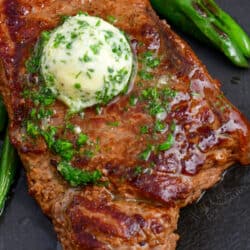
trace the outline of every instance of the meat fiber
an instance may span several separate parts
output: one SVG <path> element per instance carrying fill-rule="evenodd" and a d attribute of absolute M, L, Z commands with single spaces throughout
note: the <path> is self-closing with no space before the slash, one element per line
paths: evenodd
<path fill-rule="evenodd" d="M 249 146 L 249 123 L 243 116 L 222 94 L 219 82 L 212 78 L 187 44 L 172 31 L 165 21 L 161 21 L 152 9 L 148 0 L 6 0 L 0 2 L 0 48 L 1 66 L 0 89 L 10 117 L 10 138 L 18 151 L 26 171 L 30 194 L 36 199 L 45 214 L 50 217 L 64 249 L 159 249 L 174 250 L 179 236 L 175 233 L 180 208 L 196 200 L 203 191 L 218 182 L 224 170 L 236 162 L 246 164 L 250 163 Z M 110 15 L 117 17 L 115 25 L 126 32 L 138 57 L 144 52 L 150 50 L 155 52 L 160 56 L 161 63 L 153 72 L 154 80 L 145 82 L 142 87 L 139 83 L 141 79 L 137 76 L 129 93 L 121 96 L 114 103 L 104 106 L 101 114 L 96 114 L 94 107 L 87 109 L 83 120 L 78 114 L 71 118 L 71 123 L 78 126 L 89 135 L 92 141 L 99 140 L 99 149 L 92 159 L 74 159 L 75 167 L 88 170 L 99 169 L 110 185 L 71 188 L 56 170 L 57 158 L 47 147 L 42 138 L 38 138 L 35 143 L 21 139 L 25 133 L 22 124 L 33 105 L 22 97 L 22 91 L 28 83 L 25 62 L 29 57 L 41 31 L 51 29 L 59 25 L 61 15 L 75 15 L 80 10 L 105 19 Z M 155 121 L 140 101 L 134 106 L 128 106 L 130 95 L 134 95 L 151 86 L 164 86 L 166 84 L 177 92 L 169 104 L 169 110 L 163 120 L 169 126 L 175 122 L 173 146 L 164 152 L 152 153 L 146 164 L 138 158 L 138 154 L 144 150 L 150 138 L 145 134 L 140 135 L 140 127 L 146 124 L 151 131 Z M 50 122 L 54 126 L 65 124 L 66 107 L 58 101 L 53 106 L 54 114 Z M 153 163 L 153 167 L 137 175 L 132 171 L 135 166 Z M 166 134 L 157 134 L 153 141 L 161 143 L 165 140 Z M 115 121 L 119 126 L 113 126 L 109 124 Z M 138 71 L 142 66 L 138 59 Z"/>

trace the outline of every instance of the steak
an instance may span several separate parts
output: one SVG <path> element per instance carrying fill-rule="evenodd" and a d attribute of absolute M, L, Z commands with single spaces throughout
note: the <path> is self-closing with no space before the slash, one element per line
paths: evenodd
<path fill-rule="evenodd" d="M 219 181 L 224 170 L 236 162 L 246 165 L 250 163 L 249 144 L 250 138 L 249 123 L 244 117 L 224 96 L 220 89 L 220 83 L 209 75 L 205 67 L 197 58 L 188 45 L 173 32 L 165 21 L 161 21 L 152 9 L 148 0 L 28 0 L 5 0 L 0 2 L 0 45 L 1 67 L 0 90 L 6 104 L 10 119 L 9 131 L 11 140 L 17 149 L 26 171 L 30 195 L 34 197 L 44 212 L 52 221 L 64 249 L 174 249 L 179 236 L 175 233 L 180 209 L 199 198 L 202 192 Z M 77 158 L 73 160 L 74 167 L 90 171 L 97 169 L 103 173 L 103 180 L 108 185 L 91 185 L 74 188 L 67 183 L 56 169 L 58 158 L 47 146 L 43 138 L 23 139 L 26 135 L 23 124 L 34 104 L 23 97 L 23 90 L 29 86 L 32 77 L 27 73 L 25 65 L 41 32 L 52 29 L 59 24 L 61 16 L 77 14 L 80 10 L 105 19 L 112 14 L 116 19 L 115 25 L 127 33 L 138 60 L 137 74 L 127 94 L 121 95 L 117 100 L 102 107 L 102 112 L 98 115 L 94 108 L 86 108 L 84 116 L 74 115 L 70 117 L 71 124 L 79 127 L 94 141 L 98 141 L 98 148 L 92 158 Z M 162 119 L 168 132 L 171 131 L 174 141 L 169 149 L 150 153 L 144 162 L 139 156 L 151 144 L 161 144 L 166 140 L 166 133 L 154 133 L 155 117 L 149 114 L 147 101 L 139 99 L 134 105 L 129 105 L 131 98 L 139 96 L 144 90 L 153 89 L 156 85 L 159 91 L 167 89 L 175 92 L 168 101 L 168 111 Z M 161 63 L 150 73 L 154 77 L 142 80 L 143 64 L 139 57 L 149 50 L 157 53 Z M 61 126 L 66 124 L 67 107 L 57 100 L 52 106 L 53 114 L 49 122 L 54 126 Z M 140 133 L 143 126 L 148 128 L 149 133 Z M 72 141 L 77 140 L 72 134 L 67 137 Z"/>

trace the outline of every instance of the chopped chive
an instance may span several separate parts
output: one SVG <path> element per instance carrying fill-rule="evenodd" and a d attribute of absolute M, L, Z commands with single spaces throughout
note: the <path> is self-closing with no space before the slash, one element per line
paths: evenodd
<path fill-rule="evenodd" d="M 75 77 L 76 80 L 80 75 L 81 75 L 82 71 L 81 71 L 77 73 Z"/>

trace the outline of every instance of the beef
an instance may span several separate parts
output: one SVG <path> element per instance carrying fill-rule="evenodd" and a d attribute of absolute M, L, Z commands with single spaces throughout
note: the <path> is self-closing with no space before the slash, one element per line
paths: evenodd
<path fill-rule="evenodd" d="M 236 162 L 246 164 L 250 163 L 249 146 L 249 123 L 237 109 L 225 98 L 220 90 L 220 83 L 212 78 L 187 44 L 174 33 L 165 21 L 161 21 L 152 9 L 148 0 L 32 0 L 6 0 L 0 2 L 0 38 L 1 74 L 0 90 L 6 104 L 10 118 L 10 138 L 18 151 L 26 171 L 30 195 L 34 196 L 45 214 L 50 217 L 64 249 L 175 249 L 178 236 L 175 232 L 180 209 L 198 198 L 204 190 L 209 188 L 219 181 L 224 170 Z M 70 187 L 57 171 L 55 166 L 57 158 L 47 147 L 42 138 L 37 139 L 36 144 L 21 139 L 25 133 L 22 124 L 33 105 L 22 97 L 22 90 L 28 83 L 26 70 L 24 65 L 41 31 L 51 29 L 57 26 L 62 15 L 75 15 L 80 10 L 105 18 L 110 15 L 117 17 L 115 25 L 125 31 L 129 36 L 135 52 L 138 56 L 149 49 L 158 53 L 162 63 L 153 71 L 154 81 L 146 81 L 142 87 L 139 83 L 138 75 L 129 94 L 120 96 L 117 101 L 104 107 L 101 114 L 96 114 L 93 108 L 86 109 L 84 119 L 77 115 L 70 118 L 72 123 L 82 128 L 93 140 L 99 139 L 99 150 L 92 159 L 75 159 L 75 166 L 87 170 L 99 169 L 110 184 L 106 186 L 91 186 L 74 188 Z M 162 85 L 166 84 L 177 91 L 177 95 L 169 102 L 169 111 L 166 115 L 164 122 L 170 126 L 175 121 L 174 144 L 169 150 L 151 155 L 149 161 L 145 163 L 138 159 L 138 154 L 144 150 L 149 139 L 147 134 L 139 135 L 140 126 L 147 125 L 151 130 L 155 121 L 148 113 L 140 102 L 134 106 L 128 106 L 129 97 L 156 83 Z M 49 123 L 60 126 L 65 123 L 66 106 L 57 101 L 53 106 L 54 114 Z M 154 165 L 139 175 L 134 175 L 132 169 L 136 166 L 150 163 Z M 165 141 L 166 133 L 156 135 L 155 142 Z M 113 128 L 108 124 L 114 121 L 119 122 L 119 126 Z M 138 59 L 138 71 L 142 66 Z"/>

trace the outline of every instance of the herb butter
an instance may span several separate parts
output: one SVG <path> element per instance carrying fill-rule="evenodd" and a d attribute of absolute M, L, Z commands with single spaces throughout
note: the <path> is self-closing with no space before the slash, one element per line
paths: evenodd
<path fill-rule="evenodd" d="M 118 28 L 100 18 L 81 14 L 69 18 L 63 24 L 50 33 L 50 37 L 44 46 L 41 61 L 41 72 L 47 86 L 56 94 L 58 99 L 65 103 L 72 111 L 78 111 L 84 108 L 92 106 L 96 104 L 106 104 L 126 88 L 132 71 L 133 63 L 133 56 L 130 45 L 125 36 Z"/>

